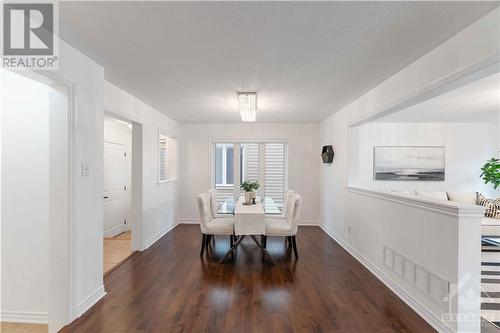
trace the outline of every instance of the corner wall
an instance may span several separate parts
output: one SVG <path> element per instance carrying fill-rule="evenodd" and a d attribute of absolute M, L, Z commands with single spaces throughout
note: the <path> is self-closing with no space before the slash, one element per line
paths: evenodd
<path fill-rule="evenodd" d="M 159 127 L 168 136 L 180 139 L 180 127 L 178 123 L 131 95 L 110 83 L 105 81 L 104 90 L 104 103 L 106 111 L 138 123 L 142 124 L 142 152 L 143 156 L 142 165 L 142 173 L 143 186 L 142 190 L 143 200 L 142 218 L 143 248 L 147 248 L 162 236 L 176 224 L 178 213 L 179 180 L 165 183 L 157 183 L 157 152 Z M 179 150 L 177 160 L 183 151 Z"/>

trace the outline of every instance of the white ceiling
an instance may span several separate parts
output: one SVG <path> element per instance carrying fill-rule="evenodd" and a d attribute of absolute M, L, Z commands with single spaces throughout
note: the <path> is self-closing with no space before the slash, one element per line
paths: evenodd
<path fill-rule="evenodd" d="M 60 33 L 63 38 L 102 64 L 108 80 L 176 120 L 182 122 L 240 122 L 236 96 L 237 91 L 258 91 L 258 122 L 312 122 L 322 120 L 409 64 L 484 15 L 495 7 L 497 3 L 463 2 L 189 2 L 60 2 Z"/>
<path fill-rule="evenodd" d="M 487 77 L 433 98 L 377 120 L 377 122 L 500 122 L 500 72 Z"/>

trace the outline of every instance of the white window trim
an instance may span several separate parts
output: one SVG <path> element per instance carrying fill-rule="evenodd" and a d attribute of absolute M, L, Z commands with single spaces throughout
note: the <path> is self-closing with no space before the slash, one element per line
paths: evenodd
<path fill-rule="evenodd" d="M 285 179 L 284 183 L 285 187 L 285 192 L 291 188 L 293 188 L 293 185 L 290 180 L 291 178 L 289 173 L 291 169 L 290 167 L 291 155 L 291 148 L 292 141 L 290 137 L 261 138 L 257 139 L 243 139 L 233 138 L 215 137 L 211 137 L 208 141 L 209 151 L 210 153 L 209 157 L 211 161 L 209 171 L 209 188 L 215 189 L 217 185 L 225 185 L 223 184 L 216 184 L 214 175 L 216 166 L 215 155 L 215 146 L 217 143 L 230 144 L 255 143 L 259 144 L 272 143 L 283 143 L 285 146 L 285 171 Z M 259 161 L 259 178 L 260 176 L 260 171 L 261 167 Z M 260 146 L 259 151 L 260 153 Z"/>
<path fill-rule="evenodd" d="M 157 183 L 158 185 L 163 184 L 174 183 L 178 181 L 177 170 L 175 170 L 175 176 L 171 178 L 164 179 L 160 179 L 160 136 L 167 136 L 167 154 L 169 154 L 168 147 L 170 143 L 169 141 L 173 139 L 177 141 L 176 137 L 169 134 L 167 130 L 165 130 L 160 127 L 158 127 L 157 135 L 156 140 L 156 165 Z M 167 160 L 169 167 L 168 177 L 172 176 L 171 175 L 171 170 L 170 165 L 171 163 L 177 163 L 178 157 L 178 150 L 173 158 L 173 162 L 172 161 L 171 157 L 168 157 Z"/>

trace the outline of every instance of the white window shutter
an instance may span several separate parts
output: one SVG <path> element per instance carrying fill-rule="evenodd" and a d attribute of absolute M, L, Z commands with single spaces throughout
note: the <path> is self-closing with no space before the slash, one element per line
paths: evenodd
<path fill-rule="evenodd" d="M 159 148 L 159 181 L 163 181 L 168 179 L 168 164 L 167 145 L 168 143 L 166 138 L 165 137 L 161 137 L 159 143 L 160 147 Z"/>
<path fill-rule="evenodd" d="M 285 147 L 283 143 L 266 143 L 265 160 L 265 196 L 272 198 L 276 205 L 281 209 L 283 207 L 285 187 Z"/>

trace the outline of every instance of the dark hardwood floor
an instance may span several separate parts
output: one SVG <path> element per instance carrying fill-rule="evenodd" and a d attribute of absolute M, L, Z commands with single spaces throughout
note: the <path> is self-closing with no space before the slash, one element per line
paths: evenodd
<path fill-rule="evenodd" d="M 267 247 L 280 265 L 272 267 L 267 261 L 263 263 L 261 253 L 249 237 L 243 241 L 233 262 L 229 259 L 226 264 L 216 264 L 214 259 L 201 259 L 199 255 L 201 235 L 198 225 L 179 225 L 146 251 L 134 253 L 129 259 L 105 277 L 106 296 L 83 316 L 70 325 L 64 328 L 63 332 L 289 332 L 435 332 L 432 328 L 375 277 L 318 227 L 301 227 L 297 236 L 299 256 L 298 260 L 285 249 L 284 238 L 268 237 Z M 228 238 L 217 237 L 215 257 L 220 258 L 228 248 L 229 242 Z"/>

